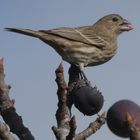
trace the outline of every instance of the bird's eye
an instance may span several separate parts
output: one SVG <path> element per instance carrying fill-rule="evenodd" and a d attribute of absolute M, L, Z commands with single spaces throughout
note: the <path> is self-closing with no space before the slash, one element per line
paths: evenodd
<path fill-rule="evenodd" d="M 118 18 L 117 17 L 113 17 L 112 20 L 113 22 L 117 22 L 118 20 Z"/>

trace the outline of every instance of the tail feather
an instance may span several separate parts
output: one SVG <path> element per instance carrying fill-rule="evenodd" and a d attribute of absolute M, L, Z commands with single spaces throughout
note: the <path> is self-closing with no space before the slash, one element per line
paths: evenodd
<path fill-rule="evenodd" d="M 26 35 L 34 37 L 38 37 L 38 32 L 36 31 L 31 30 L 27 29 L 23 29 L 13 28 L 5 28 L 6 31 L 14 32 Z"/>

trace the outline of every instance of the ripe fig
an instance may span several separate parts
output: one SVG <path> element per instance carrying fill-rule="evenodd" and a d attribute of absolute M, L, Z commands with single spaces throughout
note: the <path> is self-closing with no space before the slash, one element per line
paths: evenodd
<path fill-rule="evenodd" d="M 125 138 L 130 137 L 130 132 L 127 122 L 127 114 L 130 114 L 131 115 L 133 120 L 133 124 L 137 126 L 140 126 L 140 108 L 137 104 L 132 101 L 128 100 L 121 100 L 113 104 L 110 108 L 107 113 L 107 124 L 110 130 L 115 134 L 121 137 Z"/>

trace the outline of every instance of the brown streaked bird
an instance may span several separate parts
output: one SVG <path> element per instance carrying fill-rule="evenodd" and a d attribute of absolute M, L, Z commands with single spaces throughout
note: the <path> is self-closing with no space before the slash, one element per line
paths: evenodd
<path fill-rule="evenodd" d="M 118 35 L 125 31 L 128 31 L 133 29 L 132 25 L 125 19 L 119 15 L 117 14 L 111 14 L 106 16 L 105 16 L 98 20 L 95 24 L 88 26 L 77 27 L 73 28 L 65 27 L 55 29 L 47 30 L 43 30 L 35 31 L 28 29 L 9 28 L 5 28 L 6 30 L 38 38 L 52 47 L 62 58 L 64 60 L 71 64 L 73 64 L 79 67 L 81 71 L 82 72 L 83 67 L 90 66 L 94 66 L 102 64 L 108 61 L 116 54 L 117 48 L 117 39 Z"/>

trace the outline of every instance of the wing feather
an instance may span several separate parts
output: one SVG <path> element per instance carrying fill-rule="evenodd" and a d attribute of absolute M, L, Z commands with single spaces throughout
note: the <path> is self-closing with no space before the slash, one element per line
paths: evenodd
<path fill-rule="evenodd" d="M 104 47 L 107 44 L 105 44 L 106 42 L 94 33 L 93 26 L 83 26 L 85 27 L 73 28 L 69 28 L 65 27 L 49 30 L 39 30 L 42 32 L 46 32 L 47 34 L 51 34 L 55 35 L 71 40 L 81 42 L 87 44 L 96 46 L 100 48 Z"/>

